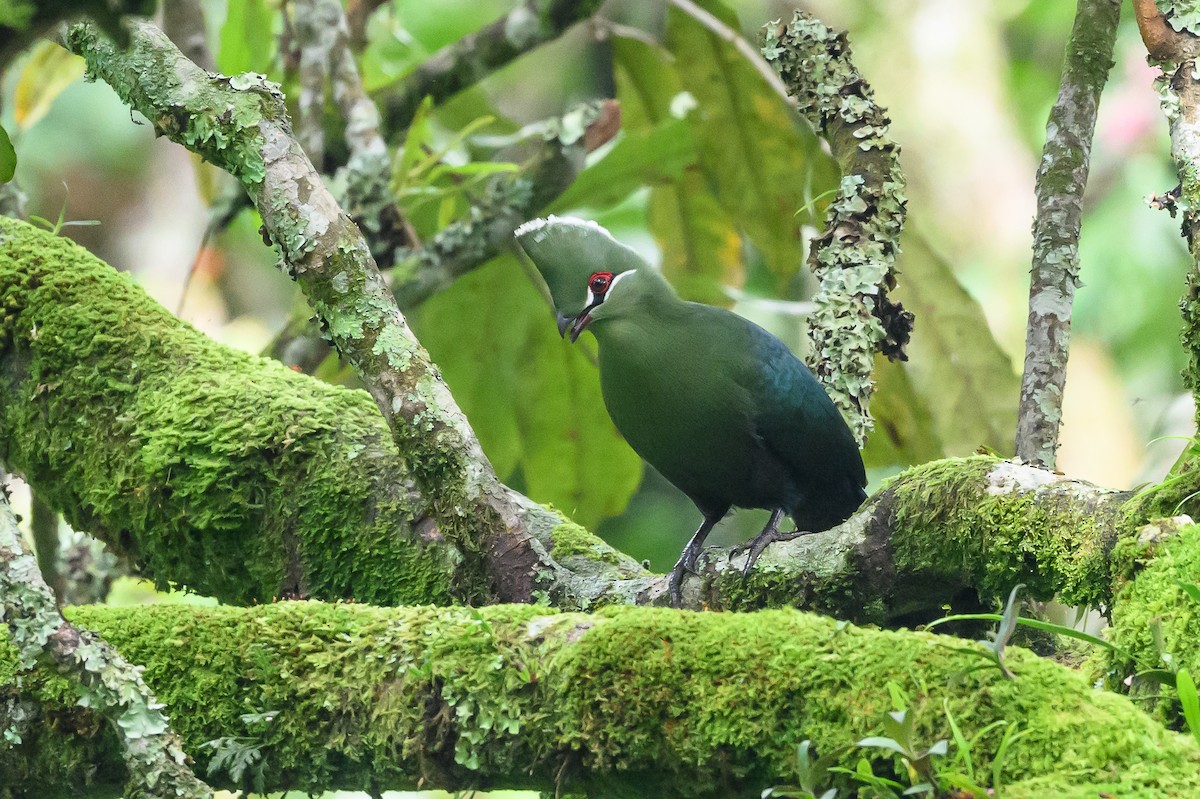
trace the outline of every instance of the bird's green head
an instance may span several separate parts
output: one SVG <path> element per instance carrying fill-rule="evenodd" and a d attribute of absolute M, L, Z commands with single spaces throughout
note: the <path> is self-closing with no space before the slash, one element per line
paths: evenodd
<path fill-rule="evenodd" d="M 559 332 L 575 341 L 589 323 L 600 315 L 597 310 L 613 296 L 616 285 L 636 270 L 651 271 L 649 265 L 631 248 L 619 242 L 606 230 L 595 222 L 569 217 L 548 216 L 525 223 L 515 231 L 516 240 L 534 263 L 546 282 L 557 312 Z"/>

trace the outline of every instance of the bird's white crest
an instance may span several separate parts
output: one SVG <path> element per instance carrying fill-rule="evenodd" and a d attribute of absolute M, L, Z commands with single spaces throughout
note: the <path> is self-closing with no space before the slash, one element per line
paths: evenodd
<path fill-rule="evenodd" d="M 616 240 L 609 231 L 594 221 L 570 216 L 562 217 L 551 215 L 544 218 L 533 219 L 521 225 L 514 231 L 514 235 L 519 237 L 528 234 L 534 234 L 534 242 L 542 241 L 552 225 L 566 225 L 587 228 L 600 233 L 615 242 Z"/>

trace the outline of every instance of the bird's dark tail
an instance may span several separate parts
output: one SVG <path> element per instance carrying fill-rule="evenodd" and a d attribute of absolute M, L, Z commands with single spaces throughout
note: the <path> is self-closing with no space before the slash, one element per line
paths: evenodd
<path fill-rule="evenodd" d="M 815 532 L 827 530 L 845 521 L 859 508 L 867 496 L 866 490 L 855 481 L 848 479 L 839 487 L 829 486 L 828 490 L 814 495 L 794 510 L 791 515 L 799 530 Z"/>

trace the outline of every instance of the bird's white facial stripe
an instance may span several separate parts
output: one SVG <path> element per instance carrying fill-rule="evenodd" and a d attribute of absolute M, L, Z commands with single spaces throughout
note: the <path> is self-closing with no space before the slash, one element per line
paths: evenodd
<path fill-rule="evenodd" d="M 619 281 L 637 272 L 637 269 L 631 269 L 615 275 L 612 279 L 606 294 L 611 295 Z"/>

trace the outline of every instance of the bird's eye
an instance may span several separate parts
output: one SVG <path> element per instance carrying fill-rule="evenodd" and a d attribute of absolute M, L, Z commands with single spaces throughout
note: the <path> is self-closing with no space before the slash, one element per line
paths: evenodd
<path fill-rule="evenodd" d="M 608 272 L 593 273 L 589 280 L 589 288 L 594 295 L 600 295 L 607 291 L 611 283 L 612 277 L 612 273 Z"/>

